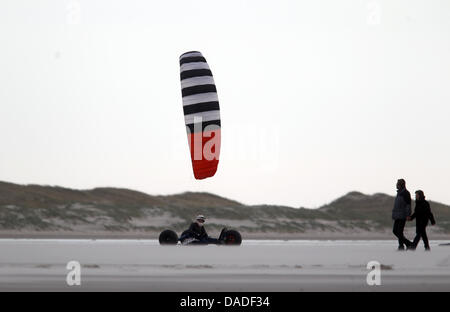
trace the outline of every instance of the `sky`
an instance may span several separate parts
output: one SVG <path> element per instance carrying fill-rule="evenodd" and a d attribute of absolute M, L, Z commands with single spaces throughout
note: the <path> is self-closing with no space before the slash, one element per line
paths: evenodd
<path fill-rule="evenodd" d="M 334 1 L 330 0 L 238 0 L 221 1 L 67 0 L 2 0 L 0 6 L 0 180 L 23 184 L 41 184 L 83 189 L 106 186 L 130 188 L 152 194 L 171 194 L 189 191 L 210 192 L 249 204 L 272 204 L 316 208 L 354 190 L 370 194 L 380 192 L 394 194 L 397 178 L 405 178 L 411 191 L 422 188 L 430 199 L 450 204 L 450 122 L 450 2 L 445 0 Z M 202 51 L 214 75 L 221 107 L 222 143 L 219 170 L 213 178 L 199 181 L 193 177 L 183 115 L 179 76 L 179 55 L 190 50 Z"/>

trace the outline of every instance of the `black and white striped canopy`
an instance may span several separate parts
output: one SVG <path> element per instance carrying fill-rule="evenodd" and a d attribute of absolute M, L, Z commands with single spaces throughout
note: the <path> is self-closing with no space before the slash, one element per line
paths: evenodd
<path fill-rule="evenodd" d="M 199 129 L 203 130 L 207 125 L 209 129 L 220 128 L 220 113 L 217 92 L 212 73 L 202 53 L 195 51 L 185 53 L 180 56 L 180 74 L 184 114 L 186 124 L 194 134 L 194 124 L 201 122 L 202 128 L 195 127 L 195 130 Z"/>

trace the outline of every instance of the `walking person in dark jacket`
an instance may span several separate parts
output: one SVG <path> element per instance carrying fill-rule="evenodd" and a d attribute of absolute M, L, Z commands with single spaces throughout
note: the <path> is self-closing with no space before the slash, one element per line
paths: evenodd
<path fill-rule="evenodd" d="M 399 179 L 396 186 L 397 188 L 397 195 L 395 201 L 394 207 L 392 213 L 392 218 L 394 221 L 393 233 L 398 239 L 399 246 L 398 249 L 400 251 L 405 250 L 405 246 L 408 248 L 412 246 L 412 242 L 405 238 L 404 234 L 404 230 L 406 223 L 407 219 L 411 214 L 411 196 L 409 192 L 406 188 L 406 181 L 403 179 Z"/>
<path fill-rule="evenodd" d="M 426 231 L 426 227 L 428 226 L 429 221 L 431 221 L 431 224 L 434 225 L 436 224 L 434 217 L 431 211 L 431 208 L 429 203 L 426 199 L 424 192 L 420 190 L 415 192 L 416 198 L 416 205 L 414 214 L 407 220 L 413 221 L 412 220 L 416 219 L 416 236 L 413 242 L 411 249 L 415 250 L 421 238 L 424 241 L 425 249 L 429 251 L 430 249 L 429 243 Z"/>

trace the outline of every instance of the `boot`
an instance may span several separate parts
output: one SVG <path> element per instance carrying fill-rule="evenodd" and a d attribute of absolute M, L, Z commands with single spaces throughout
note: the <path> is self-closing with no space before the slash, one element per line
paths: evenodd
<path fill-rule="evenodd" d="M 221 241 L 221 242 L 225 240 L 225 234 L 227 230 L 227 228 L 223 228 L 221 232 L 219 237 L 219 241 Z"/>

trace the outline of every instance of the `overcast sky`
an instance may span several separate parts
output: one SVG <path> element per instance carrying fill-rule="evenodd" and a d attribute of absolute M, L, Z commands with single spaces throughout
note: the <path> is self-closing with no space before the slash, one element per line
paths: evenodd
<path fill-rule="evenodd" d="M 249 204 L 261 203 L 311 207 L 317 207 L 353 190 L 369 193 L 384 192 L 394 195 L 396 178 L 405 177 L 412 192 L 421 187 L 430 199 L 450 203 L 450 2 L 445 0 L 333 1 L 259 0 L 219 1 L 55 0 L 1 0 L 0 6 L 0 180 L 24 184 L 35 183 L 85 189 L 101 186 L 127 187 L 153 194 L 169 194 L 187 191 L 208 191 Z M 221 106 L 223 144 L 219 168 L 215 177 L 202 181 L 193 178 L 184 123 L 179 78 L 178 55 L 190 50 L 199 50 L 204 54 L 214 74 Z"/>

